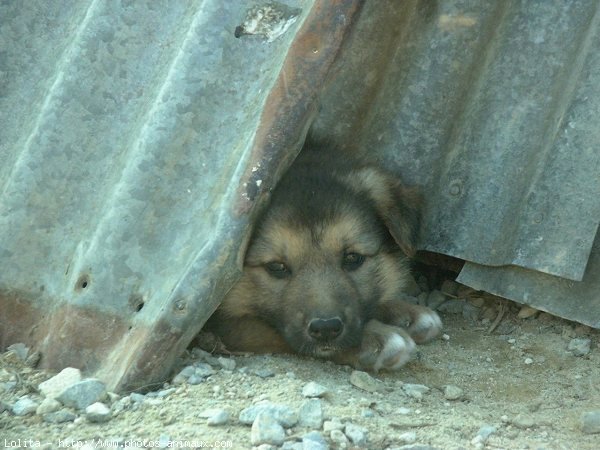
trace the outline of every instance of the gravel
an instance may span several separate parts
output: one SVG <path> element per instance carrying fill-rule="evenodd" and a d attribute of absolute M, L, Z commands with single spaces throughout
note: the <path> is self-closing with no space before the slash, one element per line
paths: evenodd
<path fill-rule="evenodd" d="M 287 405 L 270 403 L 259 404 L 251 406 L 242 410 L 239 416 L 239 421 L 244 424 L 248 425 L 253 424 L 257 416 L 262 413 L 272 418 L 286 428 L 294 426 L 298 421 L 298 414 Z"/>
<path fill-rule="evenodd" d="M 379 381 L 374 378 L 369 374 L 365 372 L 356 370 L 351 373 L 350 378 L 350 383 L 355 386 L 363 390 L 371 393 L 381 391 L 383 388 L 383 384 Z"/>
<path fill-rule="evenodd" d="M 591 339 L 587 338 L 573 338 L 569 343 L 567 349 L 569 351 L 575 356 L 581 357 L 589 354 L 591 347 Z"/>

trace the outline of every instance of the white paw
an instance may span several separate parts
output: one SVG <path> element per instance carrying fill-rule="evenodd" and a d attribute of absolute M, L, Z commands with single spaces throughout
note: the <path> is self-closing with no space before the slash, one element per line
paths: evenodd
<path fill-rule="evenodd" d="M 439 335 L 442 329 L 442 322 L 439 316 L 435 311 L 427 309 L 420 312 L 414 322 L 409 326 L 408 331 L 413 338 L 418 343 L 422 343 L 427 342 Z"/>
<path fill-rule="evenodd" d="M 368 323 L 364 333 L 362 345 L 360 350 L 359 359 L 360 363 L 364 368 L 375 371 L 383 369 L 390 370 L 397 370 L 409 361 L 416 348 L 416 344 L 411 337 L 404 329 L 386 324 L 373 320 Z"/>

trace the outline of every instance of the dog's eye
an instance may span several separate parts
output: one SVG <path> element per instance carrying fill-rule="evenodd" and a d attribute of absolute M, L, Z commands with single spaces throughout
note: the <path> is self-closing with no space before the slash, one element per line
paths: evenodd
<path fill-rule="evenodd" d="M 342 264 L 344 269 L 348 271 L 356 270 L 363 264 L 365 260 L 365 256 L 354 252 L 344 253 Z"/>
<path fill-rule="evenodd" d="M 285 264 L 280 262 L 274 261 L 275 262 L 270 262 L 265 265 L 267 272 L 271 275 L 277 278 L 284 278 L 290 275 L 291 273 L 289 269 Z"/>

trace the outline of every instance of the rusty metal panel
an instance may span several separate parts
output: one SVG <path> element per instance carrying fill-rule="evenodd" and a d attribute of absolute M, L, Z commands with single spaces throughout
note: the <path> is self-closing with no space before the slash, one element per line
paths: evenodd
<path fill-rule="evenodd" d="M 282 8 L 286 14 L 269 15 L 282 33 L 238 33 L 255 3 L 206 0 L 136 2 L 94 0 L 58 2 L 4 2 L 0 4 L 0 279 L 0 347 L 19 341 L 41 351 L 43 367 L 78 366 L 104 379 L 112 389 L 133 388 L 161 380 L 239 274 L 240 251 L 256 208 L 264 203 L 272 186 L 298 151 L 313 111 L 316 93 L 361 2 L 355 1 L 316 1 L 262 2 L 272 9 Z"/>
<path fill-rule="evenodd" d="M 582 281 L 600 218 L 600 41 L 600 4 L 592 0 L 559 1 L 491 2 L 459 0 L 451 1 L 367 2 L 352 37 L 347 41 L 322 98 L 322 109 L 314 128 L 316 134 L 332 137 L 343 148 L 366 155 L 422 187 L 427 201 L 421 249 L 454 256 L 488 269 L 471 273 L 469 280 L 480 288 L 498 292 L 499 277 L 491 276 L 497 267 L 513 267 L 511 274 L 521 270 L 578 282 Z M 527 281 L 511 278 L 514 289 L 501 291 L 514 300 L 524 301 Z M 584 304 L 598 321 L 600 306 L 585 296 L 574 295 L 565 301 Z M 546 304 L 548 310 L 568 318 L 576 318 L 561 303 Z M 539 295 L 553 287 L 539 279 Z"/>

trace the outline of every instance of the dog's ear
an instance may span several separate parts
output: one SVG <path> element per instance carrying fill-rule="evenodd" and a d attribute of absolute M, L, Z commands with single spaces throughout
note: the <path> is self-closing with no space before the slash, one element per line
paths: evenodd
<path fill-rule="evenodd" d="M 350 172 L 346 176 L 344 181 L 355 190 L 365 193 L 371 198 L 379 215 L 383 220 L 390 233 L 402 251 L 408 256 L 414 256 L 419 237 L 420 221 L 421 199 L 417 189 L 404 187 L 400 180 L 389 173 L 370 166 L 366 166 Z"/>

